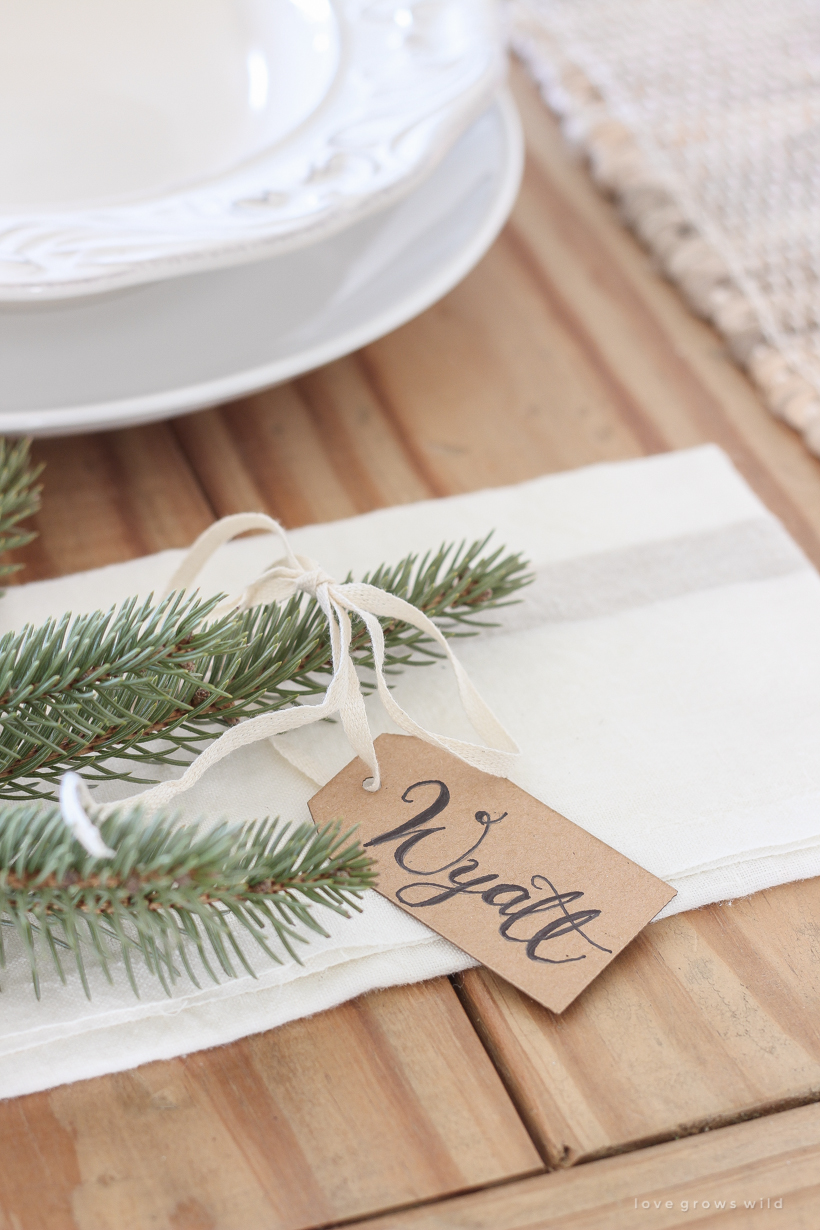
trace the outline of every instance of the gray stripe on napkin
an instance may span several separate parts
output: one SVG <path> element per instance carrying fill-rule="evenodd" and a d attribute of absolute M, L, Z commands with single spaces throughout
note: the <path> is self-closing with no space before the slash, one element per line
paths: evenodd
<path fill-rule="evenodd" d="M 691 593 L 745 582 L 766 580 L 811 567 L 803 553 L 777 523 L 763 518 L 729 525 L 720 529 L 569 559 L 537 569 L 535 582 L 522 594 L 522 603 L 505 610 L 499 633 L 523 630 L 549 622 L 562 622 L 600 617 Z"/>

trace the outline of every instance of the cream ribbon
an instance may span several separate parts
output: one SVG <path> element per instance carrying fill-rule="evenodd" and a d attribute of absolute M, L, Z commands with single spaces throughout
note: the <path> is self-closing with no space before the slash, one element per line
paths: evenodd
<path fill-rule="evenodd" d="M 83 779 L 76 772 L 68 772 L 61 777 L 59 793 L 59 804 L 63 821 L 87 852 L 98 858 L 113 858 L 116 852 L 108 847 L 99 831 L 89 818 L 87 808 L 93 806 L 93 799 Z"/>
<path fill-rule="evenodd" d="M 314 561 L 294 554 L 282 527 L 267 514 L 247 513 L 224 517 L 200 535 L 170 580 L 165 593 L 189 589 L 204 565 L 220 546 L 248 530 L 267 530 L 279 536 L 284 548 L 284 558 L 273 563 L 236 598 L 223 601 L 211 617 L 233 611 L 242 611 L 273 602 L 282 602 L 304 592 L 316 600 L 326 617 L 331 642 L 332 678 L 320 704 L 300 704 L 251 718 L 228 729 L 192 762 L 179 779 L 164 782 L 135 797 L 147 808 L 165 806 L 196 783 L 211 767 L 241 747 L 338 715 L 352 749 L 371 771 L 364 787 L 371 792 L 380 788 L 380 772 L 361 689 L 350 650 L 352 634 L 351 615 L 360 617 L 370 637 L 378 694 L 387 713 L 402 730 L 451 753 L 472 766 L 496 776 L 507 776 L 520 750 L 476 690 L 442 633 L 430 619 L 406 600 L 365 583 L 338 583 Z M 428 731 L 407 714 L 390 692 L 384 676 L 385 644 L 378 616 L 404 621 L 428 635 L 442 650 L 455 675 L 461 703 L 476 732 L 491 746 L 483 746 Z M 105 815 L 121 804 L 108 803 L 99 810 Z M 79 828 L 74 832 L 85 845 Z"/>

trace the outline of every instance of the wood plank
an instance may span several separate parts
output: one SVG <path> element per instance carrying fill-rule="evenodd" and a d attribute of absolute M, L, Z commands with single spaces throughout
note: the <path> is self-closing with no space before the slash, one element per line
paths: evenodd
<path fill-rule="evenodd" d="M 566 1171 L 550 1174 L 437 1204 L 367 1221 L 367 1230 L 623 1230 L 644 1227 L 648 1230 L 667 1230 L 695 1224 L 705 1229 L 750 1230 L 759 1226 L 786 1226 L 791 1230 L 815 1230 L 820 1222 L 820 1107 L 813 1105 Z"/>
<path fill-rule="evenodd" d="M 14 560 L 24 564 L 24 570 L 13 578 L 18 583 L 68 574 L 173 547 L 187 546 L 213 519 L 213 511 L 194 473 L 186 463 L 172 430 L 166 423 L 101 434 L 34 441 L 32 459 L 44 463 L 42 509 L 31 525 L 40 535 L 30 545 L 14 553 Z"/>
<path fill-rule="evenodd" d="M 223 408 L 177 419 L 172 428 L 219 516 L 250 509 L 267 510 L 289 527 L 346 516 L 384 506 L 428 498 L 436 493 L 416 466 L 369 383 L 360 355 L 337 361 L 286 386 L 269 390 Z"/>
<path fill-rule="evenodd" d="M 222 419 L 220 409 L 214 408 L 199 413 L 179 417 L 169 424 L 178 444 L 199 481 L 217 515 L 222 516 L 243 512 L 265 510 L 265 501 L 245 466 L 234 441 Z"/>
<path fill-rule="evenodd" d="M 432 491 L 438 496 L 505 484 L 597 461 L 617 460 L 662 448 L 662 439 L 653 433 L 642 439 L 638 428 L 617 414 L 616 406 L 621 395 L 620 379 L 592 366 L 563 322 L 540 297 L 525 268 L 512 257 L 507 230 L 474 272 L 443 301 L 409 324 L 368 347 L 361 357 L 372 385 Z"/>
<path fill-rule="evenodd" d="M 6 1162 L 0 1170 L 0 1224 L 5 1229 L 141 1230 L 145 1227 L 300 1230 L 426 1197 L 434 1197 L 540 1169 L 540 1161 L 446 979 L 366 995 L 335 1010 L 215 1049 L 0 1104 L 0 1145 Z"/>
<path fill-rule="evenodd" d="M 820 1025 L 816 1013 L 820 984 L 816 927 L 805 924 L 820 911 L 820 879 L 780 887 L 727 906 L 712 906 L 650 925 L 559 1018 L 485 970 L 466 971 L 460 993 L 523 1118 L 550 1165 L 559 1166 L 685 1134 L 820 1095 Z"/>

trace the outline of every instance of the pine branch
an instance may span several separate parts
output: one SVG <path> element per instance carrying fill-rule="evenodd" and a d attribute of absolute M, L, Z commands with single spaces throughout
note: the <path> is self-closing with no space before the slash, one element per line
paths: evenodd
<path fill-rule="evenodd" d="M 149 781 L 108 762 L 114 760 L 181 765 L 224 727 L 324 691 L 332 668 L 329 638 L 322 610 L 307 597 L 265 606 L 201 626 L 220 597 L 207 602 L 175 595 L 156 606 L 131 600 L 117 611 L 61 620 L 7 635 L 0 642 L 0 799 L 49 798 L 66 769 L 84 772 L 89 783 L 112 778 Z M 443 547 L 434 555 L 408 556 L 393 568 L 382 566 L 364 580 L 411 601 L 450 635 L 473 635 L 487 623 L 479 617 L 513 601 L 515 592 L 530 581 L 524 560 L 499 549 L 483 557 L 487 539 L 466 548 Z M 428 664 L 440 654 L 420 631 L 397 620 L 383 620 L 389 669 Z M 361 668 L 372 667 L 369 642 L 363 625 L 355 627 L 352 653 Z"/>
<path fill-rule="evenodd" d="M 0 789 L 20 777 L 55 780 L 78 760 L 85 762 L 113 743 L 127 743 L 153 736 L 183 717 L 193 719 L 225 694 L 205 677 L 215 652 L 225 661 L 234 660 L 243 643 L 242 630 L 230 616 L 207 626 L 204 622 L 220 598 L 203 601 L 176 593 L 154 607 L 150 599 L 138 606 L 136 598 L 129 600 L 118 610 L 50 621 L 0 638 Z"/>
<path fill-rule="evenodd" d="M 37 512 L 40 506 L 40 486 L 34 484 L 43 469 L 42 465 L 32 467 L 30 460 L 30 440 L 22 440 L 12 443 L 0 436 L 0 555 L 27 544 L 36 536 L 36 532 L 20 530 L 18 526 L 19 522 Z M 1 563 L 0 576 L 7 576 L 19 570 L 23 564 L 15 563 Z"/>
<path fill-rule="evenodd" d="M 373 865 L 356 842 L 333 825 L 318 830 L 311 823 L 292 828 L 270 819 L 237 827 L 224 824 L 203 835 L 193 826 L 178 827 L 168 814 L 146 818 L 137 807 L 124 807 L 99 824 L 104 840 L 117 852 L 111 860 L 98 860 L 87 854 L 69 832 L 56 805 L 25 804 L 0 808 L 0 915 L 6 928 L 13 928 L 28 955 L 35 992 L 40 997 L 39 963 L 47 956 L 65 983 L 65 959 L 72 960 L 90 999 L 87 958 L 97 962 L 110 982 L 112 955 L 121 955 L 133 992 L 139 995 L 132 958 L 139 953 L 149 972 L 157 977 L 168 994 L 183 970 L 198 987 L 197 964 L 218 983 L 217 967 L 227 977 L 237 977 L 237 965 L 256 976 L 239 939 L 249 936 L 272 961 L 282 962 L 269 943 L 273 938 L 298 962 L 297 945 L 309 942 L 303 931 L 327 934 L 312 914 L 312 906 L 322 905 L 346 916 L 364 890 L 374 885 Z M 0 965 L 5 965 L 4 927 L 0 927 Z"/>

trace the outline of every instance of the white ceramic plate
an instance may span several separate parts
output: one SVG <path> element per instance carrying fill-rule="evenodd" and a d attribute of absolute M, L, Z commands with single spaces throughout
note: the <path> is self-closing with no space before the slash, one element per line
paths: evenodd
<path fill-rule="evenodd" d="M 400 197 L 421 180 L 491 99 L 504 69 L 494 0 L 3 0 L 0 4 L 0 302 L 75 297 L 265 257 L 323 237 Z"/>
<path fill-rule="evenodd" d="M 481 258 L 506 220 L 519 188 L 523 153 L 520 125 L 514 105 L 506 93 L 465 133 L 430 177 L 405 200 L 313 246 L 261 262 L 134 288 L 105 297 L 36 307 L 0 305 L 0 434 L 58 435 L 134 424 L 212 405 L 288 379 L 357 349 L 416 316 L 450 290 Z"/>

